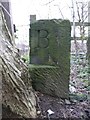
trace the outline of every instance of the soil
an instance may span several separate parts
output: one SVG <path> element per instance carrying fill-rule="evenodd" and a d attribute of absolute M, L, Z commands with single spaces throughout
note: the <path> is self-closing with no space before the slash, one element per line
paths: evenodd
<path fill-rule="evenodd" d="M 64 119 L 71 119 L 69 118 L 75 119 L 79 119 L 77 120 L 81 119 L 83 120 L 85 119 L 90 120 L 90 101 L 86 100 L 88 101 L 75 101 L 77 102 L 71 101 L 69 99 L 69 104 L 66 103 L 65 100 L 58 98 L 53 97 L 48 95 L 42 94 L 39 92 L 36 93 L 39 99 L 38 100 L 37 114 L 39 110 L 40 111 L 42 112 L 38 115 L 38 118 L 43 118 L 41 119 L 46 118 L 48 118 L 48 112 L 47 112 L 49 109 L 53 111 L 55 113 L 49 116 L 51 117 L 49 118 L 58 119 L 56 118 L 61 119 L 61 118 Z"/>

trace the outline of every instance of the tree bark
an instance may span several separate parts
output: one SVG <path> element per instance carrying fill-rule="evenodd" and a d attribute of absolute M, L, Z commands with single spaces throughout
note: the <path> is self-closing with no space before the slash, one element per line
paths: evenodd
<path fill-rule="evenodd" d="M 30 118 L 35 118 L 36 116 L 36 107 L 35 109 L 36 103 L 35 96 L 31 85 L 29 84 L 28 86 L 28 81 L 30 84 L 30 78 L 28 76 L 28 67 L 23 62 L 20 58 L 18 51 L 16 48 L 7 28 L 5 20 L 2 9 L 0 7 L 0 91 L 2 91 L 2 95 L 0 94 L 0 99 L 2 97 L 2 103 L 4 107 L 4 109 L 2 108 L 2 117 L 5 117 L 5 113 L 3 111 L 6 108 L 6 109 L 9 108 L 9 110 L 15 114 L 16 114 L 21 117 Z M 0 101 L 1 103 L 1 99 Z M 13 117 L 12 115 L 11 117 Z"/>

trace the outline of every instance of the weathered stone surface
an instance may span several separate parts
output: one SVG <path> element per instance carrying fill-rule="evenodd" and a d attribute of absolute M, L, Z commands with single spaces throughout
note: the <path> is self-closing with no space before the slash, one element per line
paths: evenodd
<path fill-rule="evenodd" d="M 43 65 L 41 64 L 48 65 L 57 65 L 61 67 L 62 65 L 62 63 L 67 64 L 68 64 L 67 66 L 69 65 L 70 49 L 70 39 L 71 35 L 70 33 L 71 31 L 70 26 L 70 22 L 67 20 L 40 20 L 35 23 L 31 24 L 30 37 L 30 50 L 31 48 L 30 55 L 30 63 L 33 64 L 39 64 Z"/>
<path fill-rule="evenodd" d="M 34 67 L 30 66 L 30 71 L 31 75 L 32 83 L 34 89 L 37 90 L 42 91 L 40 92 L 45 93 L 55 97 L 67 98 L 69 97 L 68 90 L 68 84 L 69 80 L 65 79 L 64 79 L 63 75 L 64 73 L 62 74 L 63 71 L 58 67 L 50 66 L 44 66 Z M 68 76 L 67 77 L 68 79 Z"/>
<path fill-rule="evenodd" d="M 29 85 L 29 89 L 26 83 L 28 83 L 30 80 L 26 74 L 28 73 L 28 69 L 27 67 L 22 61 L 19 57 L 18 50 L 16 49 L 14 44 L 12 44 L 11 40 L 8 33 L 4 19 L 5 19 L 3 13 L 2 9 L 0 9 L 0 89 L 1 87 L 0 96 L 1 98 L 1 90 L 2 92 L 2 102 L 0 99 L 0 104 L 3 104 L 4 108 L 4 109 L 9 108 L 11 112 L 18 115 L 22 117 L 29 118 L 35 118 L 36 116 L 36 110 L 35 105 L 36 107 L 36 101 L 34 93 L 31 85 Z M 3 118 L 6 117 L 7 112 L 3 112 L 3 108 L 2 108 Z M 23 77 L 22 75 L 23 72 Z M 9 115 L 8 116 L 9 118 Z"/>
<path fill-rule="evenodd" d="M 71 31 L 70 22 L 67 20 L 41 20 L 31 24 L 30 35 L 30 62 L 31 64 L 40 65 L 38 66 L 43 65 L 55 66 L 57 68 L 46 68 L 46 66 L 42 67 L 38 67 L 38 69 L 34 67 L 31 75 L 33 82 L 33 83 L 35 86 L 36 90 L 55 96 L 66 98 L 68 98 L 69 94 L 68 90 L 69 86 L 70 65 L 70 45 Z"/>

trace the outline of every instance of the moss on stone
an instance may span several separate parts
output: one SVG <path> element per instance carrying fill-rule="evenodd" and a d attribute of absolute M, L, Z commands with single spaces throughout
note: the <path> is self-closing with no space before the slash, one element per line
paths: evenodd
<path fill-rule="evenodd" d="M 41 66 L 37 65 L 39 66 L 34 67 L 36 66 L 31 66 L 30 65 L 29 70 L 31 77 L 32 81 L 32 85 L 34 89 L 43 93 L 50 94 L 48 95 L 64 98 L 68 98 L 69 96 L 68 91 L 67 93 L 68 89 L 69 80 L 65 79 L 67 80 L 64 79 L 63 74 L 67 74 L 65 73 L 63 73 L 59 67 L 51 66 L 43 66 L 39 65 Z"/>
<path fill-rule="evenodd" d="M 30 38 L 30 63 L 33 64 L 37 65 L 39 67 L 33 67 L 35 68 L 30 67 L 30 71 L 33 85 L 35 89 L 48 94 L 59 97 L 68 98 L 69 94 L 68 96 L 69 90 L 68 91 L 69 86 L 69 82 L 70 68 L 70 53 L 71 35 L 71 29 L 70 22 L 67 20 L 58 20 L 54 19 L 52 20 L 40 20 L 32 24 L 31 23 Z M 55 68 L 51 67 L 46 67 L 44 65 L 55 66 Z M 44 67 L 41 67 L 43 65 Z"/>

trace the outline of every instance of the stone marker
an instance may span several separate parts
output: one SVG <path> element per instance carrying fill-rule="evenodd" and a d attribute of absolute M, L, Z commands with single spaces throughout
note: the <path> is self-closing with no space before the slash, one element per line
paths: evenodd
<path fill-rule="evenodd" d="M 31 77 L 33 81 L 33 85 L 35 89 L 48 94 L 55 96 L 64 98 L 68 98 L 69 96 L 69 84 L 70 66 L 70 47 L 71 39 L 70 41 L 71 35 L 71 29 L 70 22 L 67 20 L 58 20 L 54 19 L 52 20 L 42 20 L 36 21 L 36 22 L 31 24 L 30 35 L 30 64 L 35 64 L 31 66 L 30 67 Z"/>

